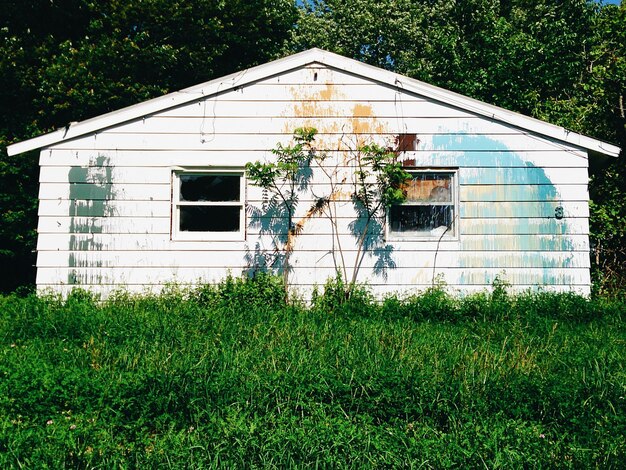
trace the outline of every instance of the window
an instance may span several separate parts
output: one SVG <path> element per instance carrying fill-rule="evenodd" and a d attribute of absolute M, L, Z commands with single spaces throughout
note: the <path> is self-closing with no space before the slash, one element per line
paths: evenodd
<path fill-rule="evenodd" d="M 406 191 L 406 201 L 402 204 L 392 206 L 389 210 L 388 221 L 389 233 L 392 238 L 439 238 L 443 236 L 452 237 L 456 235 L 455 221 L 456 205 L 456 191 L 455 187 L 456 173 L 452 171 L 437 171 L 431 170 L 425 171 L 407 170 L 412 176 L 403 189 Z"/>
<path fill-rule="evenodd" d="M 243 172 L 233 171 L 183 171 L 173 173 L 173 238 L 185 240 L 230 240 L 243 239 L 245 223 L 244 216 L 244 191 Z"/>

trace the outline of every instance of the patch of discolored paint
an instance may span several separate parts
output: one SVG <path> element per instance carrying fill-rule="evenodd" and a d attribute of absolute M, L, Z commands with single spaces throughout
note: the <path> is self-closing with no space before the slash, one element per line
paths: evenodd
<path fill-rule="evenodd" d="M 283 125 L 283 133 L 290 135 L 297 127 L 311 127 L 317 129 L 318 133 L 316 140 L 318 147 L 328 150 L 349 151 L 369 143 L 372 135 L 384 135 L 389 132 L 386 123 L 379 121 L 374 114 L 371 104 L 365 103 L 356 103 L 351 107 L 350 116 L 341 116 L 335 102 L 345 102 L 348 98 L 338 86 L 328 83 L 322 88 L 305 84 L 289 87 L 289 92 L 292 98 L 291 109 L 286 109 L 282 116 L 287 117 L 294 116 Z M 335 117 L 331 120 L 322 118 Z M 385 141 L 377 143 L 384 145 Z"/>
<path fill-rule="evenodd" d="M 68 174 L 68 178 L 70 189 L 70 228 L 68 268 L 76 268 L 103 267 L 101 259 L 89 260 L 89 253 L 103 250 L 103 243 L 95 241 L 94 234 L 104 233 L 99 219 L 113 215 L 113 211 L 109 204 L 110 200 L 114 198 L 112 175 L 113 167 L 110 166 L 110 159 L 105 156 L 99 155 L 95 158 L 91 159 L 87 167 L 71 167 Z M 92 274 L 87 270 L 81 272 L 76 269 L 69 269 L 67 283 L 71 285 L 99 283 L 102 281 L 101 276 Z"/>
<path fill-rule="evenodd" d="M 554 268 L 577 267 L 587 267 L 586 265 L 574 262 L 575 258 L 573 252 L 566 253 L 562 256 L 548 256 L 539 252 L 516 253 L 512 254 L 503 252 L 507 254 L 499 253 L 490 253 L 486 260 L 484 254 L 464 254 L 459 260 L 459 267 L 464 268 L 473 268 L 478 266 L 486 268 L 501 268 L 505 266 L 508 268 Z M 495 262 L 489 264 L 490 260 Z"/>
<path fill-rule="evenodd" d="M 481 224 L 471 225 L 470 229 L 467 228 L 468 224 L 465 224 L 463 235 L 522 235 L 526 234 L 545 235 L 568 235 L 568 226 L 564 219 L 560 220 L 553 218 L 545 219 L 540 219 L 516 218 L 514 227 L 508 226 L 504 227 L 496 223 L 489 223 L 485 221 Z M 495 205 L 499 202 L 491 202 L 490 205 Z M 464 216 L 462 210 L 460 215 Z"/>
<path fill-rule="evenodd" d="M 469 268 L 460 278 L 461 284 L 479 284 L 490 285 L 496 278 L 490 271 L 483 271 L 484 268 L 506 269 L 512 267 L 497 253 L 501 251 L 522 251 L 527 253 L 517 255 L 530 266 L 539 266 L 542 270 L 542 275 L 522 276 L 519 272 L 513 283 L 553 285 L 579 284 L 575 278 L 556 273 L 553 268 L 565 268 L 571 266 L 573 244 L 568 232 L 566 219 L 557 220 L 554 215 L 554 208 L 561 205 L 560 195 L 544 171 L 509 149 L 504 142 L 480 135 L 459 134 L 455 135 L 446 134 L 433 136 L 433 147 L 438 150 L 462 150 L 454 159 L 459 169 L 459 185 L 466 185 L 475 199 L 496 200 L 482 203 L 465 203 L 467 207 L 461 207 L 459 224 L 463 224 L 463 218 L 469 216 L 480 219 L 485 226 L 479 230 L 485 237 L 460 240 L 459 267 Z M 489 225 L 496 223 L 492 217 L 506 218 L 518 226 L 510 231 L 524 235 L 496 235 L 497 229 L 490 230 Z M 544 256 L 541 252 L 556 252 L 571 253 L 557 260 Z M 506 169 L 498 166 L 502 158 L 508 158 Z M 466 254 L 462 251 L 482 251 L 480 256 Z M 522 187 L 526 194 L 516 194 Z M 487 185 L 473 187 L 469 185 Z M 519 257 L 515 265 L 520 264 Z"/>
<path fill-rule="evenodd" d="M 530 271 L 531 270 L 516 273 L 515 284 L 523 285 L 546 286 L 575 286 L 581 284 L 581 280 L 574 275 L 557 269 L 545 269 L 540 272 Z M 506 268 L 499 271 L 489 270 L 478 267 L 469 271 L 464 271 L 458 279 L 460 285 L 483 285 L 488 286 L 493 284 L 497 278 L 501 280 L 506 280 L 510 279 L 510 272 L 508 275 Z"/>

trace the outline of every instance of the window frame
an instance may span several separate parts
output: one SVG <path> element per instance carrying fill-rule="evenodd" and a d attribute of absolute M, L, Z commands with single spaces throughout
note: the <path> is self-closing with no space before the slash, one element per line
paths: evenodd
<path fill-rule="evenodd" d="M 410 174 L 414 175 L 421 174 L 450 174 L 451 202 L 425 201 L 406 201 L 398 206 L 422 206 L 445 205 L 452 205 L 452 229 L 442 233 L 430 233 L 426 231 L 397 232 L 391 230 L 391 207 L 386 212 L 386 235 L 388 240 L 393 241 L 406 241 L 410 240 L 427 241 L 436 241 L 440 240 L 451 241 L 459 241 L 459 187 L 458 178 L 459 168 L 453 168 L 441 167 L 436 168 L 426 167 L 404 167 L 403 169 Z"/>
<path fill-rule="evenodd" d="M 199 167 L 176 167 L 171 169 L 171 204 L 170 208 L 171 214 L 171 241 L 240 241 L 245 240 L 246 230 L 246 182 L 244 169 L 240 167 L 217 167 L 213 168 Z M 240 176 L 239 201 L 180 201 L 181 179 L 183 175 L 211 175 Z M 180 230 L 180 206 L 221 207 L 229 206 L 240 208 L 238 231 L 186 231 Z"/>

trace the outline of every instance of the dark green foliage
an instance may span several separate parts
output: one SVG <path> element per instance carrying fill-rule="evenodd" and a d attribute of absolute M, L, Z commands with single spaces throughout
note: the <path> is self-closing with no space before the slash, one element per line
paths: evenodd
<path fill-rule="evenodd" d="M 595 235 L 592 239 L 592 261 L 594 268 L 594 288 L 596 293 L 602 295 L 622 295 L 626 290 L 626 279 L 624 268 L 626 264 L 626 203 L 626 173 L 624 169 L 624 155 L 615 162 L 611 162 L 605 170 L 594 177 L 591 192 L 592 200 L 590 206 L 591 211 L 590 224 Z"/>
<path fill-rule="evenodd" d="M 252 278 L 236 278 L 229 276 L 221 283 L 214 285 L 208 284 L 194 291 L 190 296 L 204 308 L 211 309 L 224 308 L 236 311 L 250 309 L 265 309 L 274 311 L 285 307 L 284 286 L 281 279 L 268 273 L 259 272 Z"/>
<path fill-rule="evenodd" d="M 324 285 L 322 295 L 318 294 L 317 288 L 313 293 L 311 305 L 313 310 L 329 314 L 337 315 L 343 317 L 361 317 L 370 316 L 376 314 L 377 310 L 374 306 L 374 297 L 367 287 L 360 285 L 349 286 L 344 280 L 340 272 L 338 272 L 335 278 L 328 279 Z"/>
<path fill-rule="evenodd" d="M 626 83 L 626 7 L 579 0 L 550 1 L 505 0 L 414 1 L 404 0 L 257 0 L 220 2 L 147 0 L 139 2 L 96 2 L 92 0 L 8 0 L 0 8 L 0 242 L 0 265 L 12 267 L 0 272 L 0 290 L 7 292 L 20 285 L 33 283 L 37 184 L 37 153 L 8 158 L 5 146 L 84 119 L 310 47 L 320 47 L 438 85 L 626 147 L 625 89 Z M 597 290 L 603 293 L 618 293 L 625 285 L 624 222 L 626 210 L 623 160 L 603 169 L 592 168 L 596 174 L 589 190 L 593 198 L 591 225 Z"/>
<path fill-rule="evenodd" d="M 159 296 L 132 296 L 122 291 L 103 302 L 80 290 L 66 298 L 9 295 L 0 299 L 0 467 L 237 467 L 266 466 L 399 467 L 618 468 L 626 458 L 625 356 L 624 301 L 590 300 L 571 294 L 507 294 L 504 286 L 460 300 L 437 288 L 405 299 L 391 297 L 379 304 L 360 286 L 348 300 L 340 279 L 328 283 L 310 308 L 284 304 L 281 278 L 263 275 L 253 278 L 230 278 L 219 284 L 187 292 L 173 287 Z"/>
<path fill-rule="evenodd" d="M 271 60 L 279 54 L 296 17 L 296 6 L 292 0 L 257 0 L 218 2 L 202 0 L 147 0 L 139 2 L 98 2 L 91 0 L 29 1 L 25 2 L 10 0 L 1 4 L 0 17 L 0 263 L 4 268 L 0 274 L 0 291 L 9 292 L 21 285 L 34 283 L 34 258 L 38 177 L 37 151 L 8 158 L 5 146 L 66 125 L 108 112 Z"/>
<path fill-rule="evenodd" d="M 262 188 L 271 195 L 261 209 L 254 210 L 250 224 L 260 226 L 261 233 L 271 233 L 273 249 L 268 263 L 274 272 L 282 273 L 286 300 L 289 293 L 289 274 L 292 269 L 290 262 L 290 256 L 293 251 L 295 239 L 303 229 L 301 223 L 295 223 L 294 218 L 301 194 L 307 187 L 312 176 L 311 163 L 315 160 L 321 160 L 325 157 L 314 149 L 313 144 L 317 130 L 313 128 L 296 128 L 293 133 L 293 143 L 287 146 L 279 145 L 272 151 L 276 158 L 276 162 L 250 162 L 246 164 L 246 174 L 251 183 Z M 265 268 L 265 266 L 250 266 L 253 273 Z M 270 219 L 269 224 L 262 219 Z M 264 260 L 268 254 L 264 252 Z"/>

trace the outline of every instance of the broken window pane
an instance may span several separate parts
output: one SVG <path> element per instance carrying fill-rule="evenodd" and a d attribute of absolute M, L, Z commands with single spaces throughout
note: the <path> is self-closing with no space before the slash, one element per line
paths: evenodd
<path fill-rule="evenodd" d="M 240 206 L 180 206 L 179 221 L 180 219 L 180 231 L 201 232 L 236 232 L 240 230 L 240 211 L 242 210 Z"/>
<path fill-rule="evenodd" d="M 405 191 L 406 201 L 402 204 L 392 206 L 389 210 L 389 228 L 391 233 L 428 236 L 436 236 L 432 231 L 442 227 L 447 228 L 450 233 L 454 233 L 453 226 L 455 209 L 454 204 L 454 172 L 414 171 L 410 171 L 412 178 L 401 188 Z"/>
<path fill-rule="evenodd" d="M 448 173 L 419 173 L 413 175 L 413 179 L 408 182 L 403 188 L 406 192 L 407 202 L 427 201 L 440 202 L 452 202 L 451 182 L 452 175 Z"/>
<path fill-rule="evenodd" d="M 453 205 L 418 205 L 414 206 L 408 205 L 397 205 L 390 208 L 390 223 L 392 232 L 428 232 L 439 227 L 443 227 L 452 228 L 453 214 Z"/>
<path fill-rule="evenodd" d="M 216 202 L 233 201 L 239 201 L 240 197 L 240 183 L 241 177 L 237 175 L 205 174 L 202 175 L 184 174 L 180 176 L 180 201 L 212 201 Z"/>

